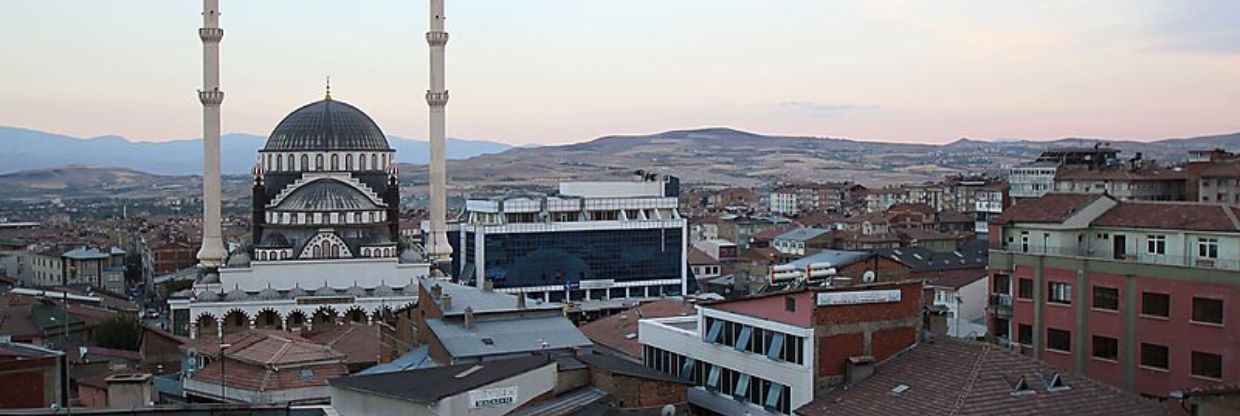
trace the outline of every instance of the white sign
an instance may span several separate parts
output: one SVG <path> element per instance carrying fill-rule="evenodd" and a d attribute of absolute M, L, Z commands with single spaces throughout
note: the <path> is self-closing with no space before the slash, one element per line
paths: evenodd
<path fill-rule="evenodd" d="M 469 391 L 470 408 L 485 408 L 500 407 L 515 404 L 518 396 L 518 386 L 510 386 L 481 390 L 475 390 Z"/>
<path fill-rule="evenodd" d="M 614 279 L 594 279 L 590 280 L 584 280 L 580 281 L 579 289 L 606 289 L 615 286 L 615 282 Z"/>
<path fill-rule="evenodd" d="M 840 292 L 822 292 L 817 294 L 817 305 L 846 305 L 899 302 L 901 299 L 901 291 L 897 289 L 879 290 L 862 291 Z"/>

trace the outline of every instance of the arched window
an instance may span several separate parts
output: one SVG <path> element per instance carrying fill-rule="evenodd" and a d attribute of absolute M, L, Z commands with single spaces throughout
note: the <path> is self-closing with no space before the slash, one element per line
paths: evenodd
<path fill-rule="evenodd" d="M 316 155 L 316 170 L 320 170 L 320 171 L 324 169 L 324 158 L 322 154 L 318 154 L 320 155 Z"/>
<path fill-rule="evenodd" d="M 300 164 L 300 170 L 305 171 L 309 170 L 309 162 L 308 155 L 303 154 L 301 157 Z"/>
<path fill-rule="evenodd" d="M 331 250 L 331 256 L 332 258 L 336 258 L 340 257 L 340 250 L 338 246 L 333 244 L 330 244 Z"/>
<path fill-rule="evenodd" d="M 360 154 L 359 157 L 360 170 L 364 170 L 363 171 L 367 170 L 367 162 L 365 154 Z"/>
<path fill-rule="evenodd" d="M 282 171 L 283 169 L 283 155 L 281 154 L 276 156 L 276 171 Z"/>
<path fill-rule="evenodd" d="M 371 157 L 371 163 L 372 167 L 376 170 L 380 170 L 383 168 L 378 164 L 377 154 L 372 154 Z"/>
<path fill-rule="evenodd" d="M 321 247 L 317 245 L 313 247 L 312 252 L 312 257 L 315 258 L 321 258 L 322 254 Z"/>
<path fill-rule="evenodd" d="M 331 170 L 336 171 L 340 170 L 339 169 L 339 159 L 337 154 L 332 154 L 331 157 Z"/>
<path fill-rule="evenodd" d="M 345 158 L 345 170 L 350 171 L 354 170 L 353 169 L 353 155 L 351 154 L 347 154 Z"/>

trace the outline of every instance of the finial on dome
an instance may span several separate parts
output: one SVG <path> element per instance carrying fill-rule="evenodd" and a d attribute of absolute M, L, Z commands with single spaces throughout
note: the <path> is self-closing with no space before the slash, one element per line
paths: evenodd
<path fill-rule="evenodd" d="M 330 75 L 326 75 L 326 87 L 325 100 L 329 101 L 332 100 L 331 95 L 331 84 Z"/>

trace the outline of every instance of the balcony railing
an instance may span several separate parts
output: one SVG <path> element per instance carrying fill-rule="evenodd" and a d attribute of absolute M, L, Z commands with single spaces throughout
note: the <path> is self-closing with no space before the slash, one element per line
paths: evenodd
<path fill-rule="evenodd" d="M 988 309 L 999 318 L 1006 318 L 1012 316 L 1012 298 L 1010 294 L 993 293 L 989 295 Z"/>
<path fill-rule="evenodd" d="M 1061 247 L 1016 243 L 1005 243 L 1003 244 L 991 244 L 991 249 L 1013 253 L 1097 259 L 1145 264 L 1165 265 L 1209 269 L 1232 270 L 1240 270 L 1240 259 L 1206 258 L 1165 254 L 1156 254 L 1143 251 L 1118 253 L 1106 250 L 1094 250 L 1087 247 Z"/>

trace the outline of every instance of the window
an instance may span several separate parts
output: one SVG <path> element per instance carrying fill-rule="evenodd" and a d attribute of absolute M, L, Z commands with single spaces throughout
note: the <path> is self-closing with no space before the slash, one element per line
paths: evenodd
<path fill-rule="evenodd" d="M 1092 356 L 1096 358 L 1114 361 L 1118 361 L 1118 339 L 1094 335 L 1092 338 Z"/>
<path fill-rule="evenodd" d="M 1170 295 L 1158 293 L 1142 292 L 1142 307 L 1141 314 L 1147 316 L 1170 318 Z"/>
<path fill-rule="evenodd" d="M 1047 331 L 1047 349 L 1067 352 L 1071 352 L 1071 335 L 1070 331 L 1048 328 Z"/>
<path fill-rule="evenodd" d="M 1193 350 L 1191 360 L 1191 374 L 1195 376 L 1205 377 L 1215 379 L 1223 379 L 1222 362 L 1222 358 L 1220 355 L 1195 351 Z"/>
<path fill-rule="evenodd" d="M 1047 302 L 1070 305 L 1072 303 L 1071 296 L 1071 285 L 1063 282 L 1048 282 Z"/>
<path fill-rule="evenodd" d="M 1165 346 L 1145 343 L 1141 343 L 1141 349 L 1140 366 L 1165 370 L 1169 369 L 1169 349 Z"/>
<path fill-rule="evenodd" d="M 1033 299 L 1033 281 L 1030 279 L 1020 278 L 1022 279 L 1018 279 L 1018 288 L 1017 297 L 1023 299 Z"/>
<path fill-rule="evenodd" d="M 324 158 L 322 154 L 318 155 L 316 155 L 315 164 L 315 170 L 319 170 L 320 171 L 324 170 Z"/>
<path fill-rule="evenodd" d="M 1093 289 L 1093 302 L 1092 307 L 1097 309 L 1117 311 L 1119 309 L 1118 292 L 1117 288 L 1094 286 Z"/>
<path fill-rule="evenodd" d="M 1193 297 L 1192 312 L 1192 321 L 1206 323 L 1219 324 L 1223 324 L 1223 301 L 1219 299 Z"/>
<path fill-rule="evenodd" d="M 1218 238 L 1198 238 L 1198 258 L 1217 259 L 1218 257 Z"/>
<path fill-rule="evenodd" d="M 1018 324 L 1017 343 L 1024 345 L 1032 345 L 1033 341 L 1033 329 L 1031 325 L 1023 324 Z"/>
<path fill-rule="evenodd" d="M 1010 293 L 1010 283 L 1011 277 L 1006 274 L 995 274 L 993 278 L 993 283 L 992 287 L 993 293 L 1004 294 Z"/>
<path fill-rule="evenodd" d="M 336 154 L 332 154 L 330 159 L 331 163 L 331 170 L 335 171 L 339 170 L 339 156 Z"/>
<path fill-rule="evenodd" d="M 786 311 L 792 312 L 796 312 L 796 298 L 788 295 L 785 299 L 785 307 Z"/>
<path fill-rule="evenodd" d="M 1162 235 L 1147 235 L 1147 254 L 1163 255 L 1166 254 L 1166 236 Z"/>

